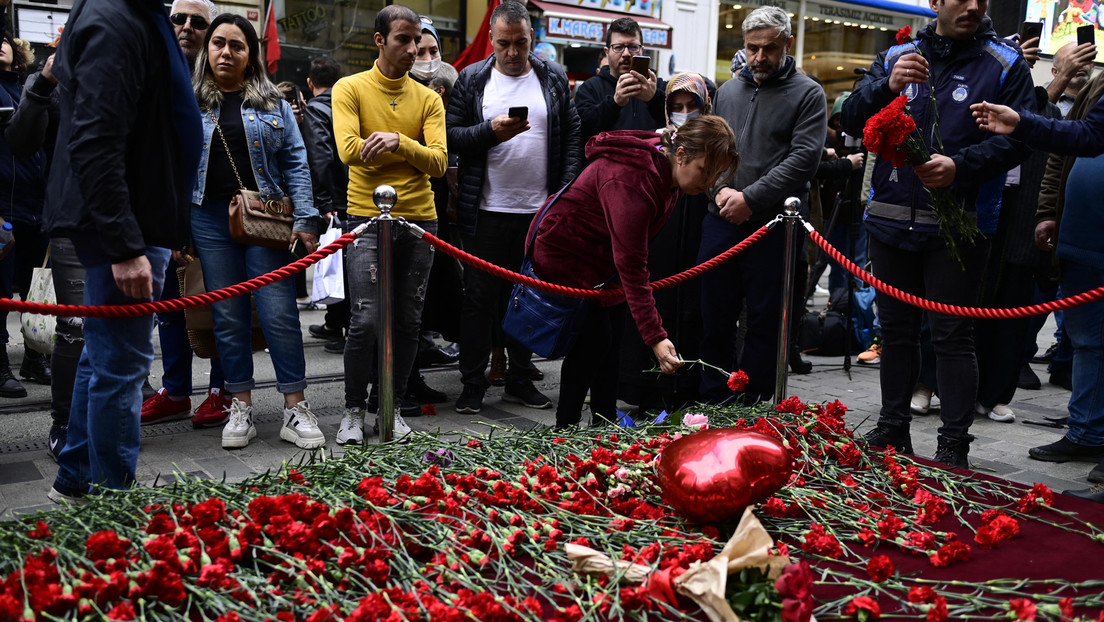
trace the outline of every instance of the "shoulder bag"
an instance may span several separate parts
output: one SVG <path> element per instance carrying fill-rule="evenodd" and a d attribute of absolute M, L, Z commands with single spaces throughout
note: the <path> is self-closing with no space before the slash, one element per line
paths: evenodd
<path fill-rule="evenodd" d="M 550 293 L 520 283 L 514 285 L 502 324 L 504 332 L 533 352 L 547 358 L 558 358 L 568 353 L 579 337 L 585 317 L 585 306 L 588 300 L 568 297 Z M 550 200 L 538 214 L 531 228 L 531 234 L 527 242 L 525 255 L 519 273 L 532 278 L 538 278 L 533 271 L 532 262 L 533 245 L 540 222 L 550 207 L 572 185 L 574 178 Z"/>
<path fill-rule="evenodd" d="M 217 119 L 212 110 L 210 114 L 223 144 L 239 187 L 229 205 L 229 230 L 232 238 L 239 243 L 275 249 L 287 249 L 289 245 L 294 221 L 292 200 L 286 196 L 278 200 L 264 200 L 259 192 L 246 189 L 243 183 L 228 145 Z"/>

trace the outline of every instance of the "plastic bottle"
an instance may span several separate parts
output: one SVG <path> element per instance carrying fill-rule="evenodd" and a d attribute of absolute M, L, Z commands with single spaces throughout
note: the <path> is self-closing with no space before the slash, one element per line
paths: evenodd
<path fill-rule="evenodd" d="M 8 245 L 12 242 L 13 238 L 12 230 L 13 228 L 11 222 L 4 222 L 0 227 L 0 254 L 4 251 Z"/>

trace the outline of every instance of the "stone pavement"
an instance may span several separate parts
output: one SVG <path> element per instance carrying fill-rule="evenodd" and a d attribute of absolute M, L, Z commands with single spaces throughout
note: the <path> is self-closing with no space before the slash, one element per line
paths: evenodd
<path fill-rule="evenodd" d="M 255 355 L 258 388 L 254 391 L 254 413 L 259 436 L 242 450 L 222 450 L 220 443 L 221 428 L 194 430 L 187 420 L 143 427 L 137 477 L 142 485 L 164 485 L 179 476 L 235 480 L 310 458 L 309 453 L 279 439 L 283 402 L 272 386 L 275 378 L 267 353 Z M 1093 465 L 1082 463 L 1051 464 L 1028 459 L 1027 448 L 1059 439 L 1064 431 L 1022 424 L 1022 419 L 1064 415 L 1069 392 L 1046 383 L 1045 366 L 1033 366 L 1044 382 L 1042 390 L 1018 392 L 1011 407 L 1017 415 L 1016 423 L 998 423 L 980 417 L 971 431 L 977 438 L 970 451 L 974 469 L 1024 483 L 1042 482 L 1058 491 L 1089 486 L 1084 478 Z M 27 384 L 29 396 L 21 400 L 0 400 L 0 518 L 52 507 L 46 496 L 57 469 L 45 447 L 49 424 L 49 387 Z M 880 403 L 877 366 L 852 365 L 849 376 L 842 368 L 842 357 L 811 357 L 815 364 L 812 374 L 789 377 L 788 393 L 809 402 L 838 399 L 849 408 L 848 421 L 862 432 L 874 425 Z M 491 426 L 526 428 L 554 423 L 554 410 L 537 410 L 501 401 L 502 389 L 492 387 L 487 394 L 483 411 L 477 415 L 457 415 L 452 406 L 461 389 L 456 365 L 427 371 L 428 384 L 449 394 L 450 402 L 437 405 L 438 415 L 408 420 L 413 429 L 427 431 L 486 431 Z M 342 358 L 324 351 L 322 342 L 307 335 L 307 325 L 323 323 L 323 312 L 311 310 L 301 312 L 308 376 L 312 381 L 306 394 L 329 441 L 323 451 L 332 456 L 341 456 L 344 450 L 334 442 L 343 408 Z M 934 453 L 939 416 L 916 417 L 912 434 L 918 455 L 929 457 Z M 555 401 L 558 396 L 559 361 L 537 361 L 547 377 L 537 387 Z M 193 367 L 194 385 L 193 407 L 198 405 L 207 386 L 207 362 L 197 359 Z M 12 313 L 7 324 L 12 337 L 8 349 L 16 373 L 22 357 L 21 335 Z M 1051 345 L 1052 319 L 1040 334 L 1041 350 Z M 155 360 L 151 384 L 160 387 L 161 362 Z M 817 306 L 824 306 L 823 296 L 816 297 Z"/>

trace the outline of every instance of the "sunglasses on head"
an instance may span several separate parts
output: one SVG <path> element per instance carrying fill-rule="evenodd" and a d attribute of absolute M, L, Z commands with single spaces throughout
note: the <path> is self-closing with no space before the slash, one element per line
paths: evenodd
<path fill-rule="evenodd" d="M 177 26 L 184 26 L 190 18 L 192 28 L 196 30 L 204 30 L 208 28 L 209 22 L 201 16 L 182 13 L 175 13 L 170 16 L 170 21 Z"/>

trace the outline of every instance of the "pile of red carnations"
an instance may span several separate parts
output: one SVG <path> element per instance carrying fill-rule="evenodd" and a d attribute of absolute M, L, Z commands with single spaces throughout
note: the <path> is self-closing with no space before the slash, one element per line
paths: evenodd
<path fill-rule="evenodd" d="M 779 550 L 796 562 L 774 582 L 753 568 L 731 575 L 727 599 L 742 620 L 797 622 L 838 618 L 875 619 L 886 609 L 899 616 L 931 620 L 1002 617 L 1027 620 L 1104 619 L 1100 582 L 1006 577 L 1015 568 L 997 568 L 986 582 L 970 583 L 925 577 L 945 566 L 973 564 L 971 553 L 1017 546 L 1024 521 L 1051 523 L 1066 537 L 1083 539 L 1085 548 L 1102 546 L 1100 529 L 1052 508 L 1054 495 L 1042 485 L 1028 491 L 1004 481 L 983 481 L 925 466 L 892 452 L 871 452 L 848 430 L 842 404 L 808 406 L 792 397 L 777 408 L 697 408 L 651 425 L 561 432 L 494 429 L 480 438 L 416 434 L 388 446 L 369 446 L 232 485 L 202 480 L 180 481 L 165 487 L 107 494 L 82 507 L 59 510 L 0 525 L 0 620 L 106 619 L 121 620 L 489 620 L 709 619 L 693 602 L 657 589 L 695 564 L 714 558 L 736 525 L 691 525 L 665 506 L 652 469 L 657 456 L 670 441 L 708 426 L 750 429 L 780 439 L 796 459 L 792 482 L 756 510 Z M 618 559 L 650 567 L 659 579 L 639 584 L 573 574 L 564 544 L 579 543 Z M 901 571 L 914 558 L 924 559 L 928 571 Z"/>

